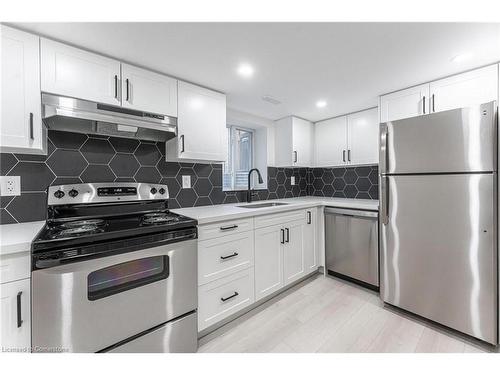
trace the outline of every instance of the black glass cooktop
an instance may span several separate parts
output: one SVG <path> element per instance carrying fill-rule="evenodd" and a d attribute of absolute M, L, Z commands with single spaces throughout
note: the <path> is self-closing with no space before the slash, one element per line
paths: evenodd
<path fill-rule="evenodd" d="M 196 220 L 173 213 L 167 210 L 159 210 L 159 211 L 135 213 L 126 215 L 106 217 L 87 217 L 83 218 L 73 217 L 67 217 L 57 220 L 48 220 L 46 224 L 32 243 L 32 251 L 36 252 L 84 244 L 106 241 L 123 238 L 127 238 L 156 233 L 179 230 L 184 228 L 195 227 L 197 224 Z"/>

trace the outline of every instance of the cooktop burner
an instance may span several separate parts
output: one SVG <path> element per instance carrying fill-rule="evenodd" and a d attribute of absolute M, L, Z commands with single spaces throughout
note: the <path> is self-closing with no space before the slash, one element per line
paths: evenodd
<path fill-rule="evenodd" d="M 56 231 L 50 236 L 53 238 L 64 238 L 77 236 L 95 233 L 103 232 L 103 229 L 97 226 L 93 225 L 83 225 L 83 226 L 66 229 L 58 230 L 60 231 Z"/>
<path fill-rule="evenodd" d="M 88 219 L 86 220 L 77 220 L 64 223 L 59 226 L 62 228 L 66 228 L 70 229 L 71 228 L 92 227 L 99 227 L 105 225 L 105 221 L 102 219 Z"/>
<path fill-rule="evenodd" d="M 179 221 L 179 217 L 169 213 L 161 212 L 157 212 L 159 213 L 149 213 L 144 215 L 142 219 L 142 225 L 167 224 L 170 223 L 175 223 Z"/>

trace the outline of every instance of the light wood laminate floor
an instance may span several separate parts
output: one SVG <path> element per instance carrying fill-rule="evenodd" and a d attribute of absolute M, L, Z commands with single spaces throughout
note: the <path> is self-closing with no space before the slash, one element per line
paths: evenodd
<path fill-rule="evenodd" d="M 201 339 L 199 351 L 212 353 L 225 352 L 415 352 L 490 352 L 496 349 L 464 336 L 406 314 L 396 309 L 384 306 L 376 293 L 338 279 L 318 275 L 307 280 Z"/>

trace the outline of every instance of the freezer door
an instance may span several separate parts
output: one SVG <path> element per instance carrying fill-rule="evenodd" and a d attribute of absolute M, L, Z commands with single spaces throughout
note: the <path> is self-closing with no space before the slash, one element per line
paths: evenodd
<path fill-rule="evenodd" d="M 381 124 L 380 129 L 380 174 L 463 172 L 496 171 L 496 102 L 491 102 L 482 105 L 430 114 Z"/>
<path fill-rule="evenodd" d="M 381 297 L 386 302 L 493 344 L 497 343 L 497 270 L 496 225 L 495 174 L 473 174 L 469 175 L 397 176 L 382 177 L 386 180 L 381 203 L 386 206 L 388 215 L 385 224 L 381 215 Z"/>

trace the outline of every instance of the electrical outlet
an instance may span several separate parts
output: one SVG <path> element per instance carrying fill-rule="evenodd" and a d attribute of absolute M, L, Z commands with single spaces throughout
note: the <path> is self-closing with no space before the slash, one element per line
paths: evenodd
<path fill-rule="evenodd" d="M 295 176 L 291 176 L 291 184 L 292 186 L 295 185 Z"/>
<path fill-rule="evenodd" d="M 191 188 L 191 176 L 189 175 L 182 175 L 182 188 Z"/>
<path fill-rule="evenodd" d="M 20 190 L 20 176 L 0 176 L 0 195 L 3 196 L 17 196 L 21 195 Z"/>

